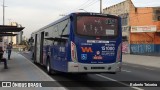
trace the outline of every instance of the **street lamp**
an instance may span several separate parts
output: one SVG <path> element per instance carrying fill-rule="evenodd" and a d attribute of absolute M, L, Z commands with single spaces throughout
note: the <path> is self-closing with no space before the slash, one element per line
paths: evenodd
<path fill-rule="evenodd" d="M 100 0 L 100 13 L 102 13 L 102 0 Z"/>
<path fill-rule="evenodd" d="M 3 6 L 2 4 L 3 8 L 3 25 L 5 25 L 5 6 L 6 8 L 5 4 L 5 0 L 3 0 Z"/>

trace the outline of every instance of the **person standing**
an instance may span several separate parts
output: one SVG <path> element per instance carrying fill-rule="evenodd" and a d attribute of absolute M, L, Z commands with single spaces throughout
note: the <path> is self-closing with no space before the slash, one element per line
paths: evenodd
<path fill-rule="evenodd" d="M 9 61 L 10 59 L 11 54 L 12 50 L 12 44 L 10 42 L 9 45 L 7 45 L 8 59 Z"/>
<path fill-rule="evenodd" d="M 3 58 L 3 54 L 4 52 L 1 46 L 0 48 L 0 62 L 4 62 L 4 69 L 8 69 L 7 62 L 6 58 Z"/>
<path fill-rule="evenodd" d="M 3 45 L 4 49 L 3 49 L 7 54 L 6 46 L 7 48 L 7 45 L 5 41 L 4 43 L 4 47 Z"/>

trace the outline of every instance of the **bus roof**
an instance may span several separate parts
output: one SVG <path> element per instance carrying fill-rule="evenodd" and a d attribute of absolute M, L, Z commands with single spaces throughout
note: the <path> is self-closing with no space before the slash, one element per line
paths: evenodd
<path fill-rule="evenodd" d="M 68 18 L 69 18 L 70 14 L 65 16 L 64 17 L 57 20 L 41 28 L 36 31 L 35 30 L 32 34 L 42 30 L 44 29 L 52 26 L 59 22 L 60 22 Z"/>
<path fill-rule="evenodd" d="M 50 27 L 64 20 L 69 18 L 70 16 L 74 14 L 85 15 L 90 15 L 103 16 L 107 16 L 118 17 L 118 16 L 106 14 L 97 13 L 91 12 L 75 12 L 70 14 L 69 14 L 65 16 L 64 17 L 57 20 L 41 28 L 36 31 L 33 32 L 32 34 L 33 34 L 40 31 L 45 29 L 46 28 Z"/>

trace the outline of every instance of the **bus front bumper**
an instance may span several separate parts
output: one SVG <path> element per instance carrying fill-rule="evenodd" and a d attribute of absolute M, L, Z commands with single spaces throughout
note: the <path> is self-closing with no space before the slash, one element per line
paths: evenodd
<path fill-rule="evenodd" d="M 68 72 L 75 73 L 100 73 L 104 72 L 102 73 L 107 72 L 120 72 L 121 70 L 122 62 L 118 62 L 109 64 L 86 64 L 80 63 L 68 62 Z"/>

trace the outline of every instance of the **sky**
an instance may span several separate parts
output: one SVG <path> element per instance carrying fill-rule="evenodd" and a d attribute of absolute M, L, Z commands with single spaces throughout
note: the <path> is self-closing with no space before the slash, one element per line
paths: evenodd
<path fill-rule="evenodd" d="M 16 22 L 26 28 L 22 31 L 24 32 L 23 35 L 28 38 L 29 38 L 31 33 L 35 31 L 56 20 L 64 16 L 61 15 L 65 15 L 68 14 L 72 12 L 86 12 L 84 11 L 91 12 L 100 12 L 100 0 L 5 0 L 5 25 L 9 25 L 10 22 Z M 136 7 L 148 7 L 159 6 L 160 8 L 160 0 L 132 0 L 132 1 Z M 126 0 L 102 0 L 102 9 L 111 6 L 120 2 L 124 1 Z M 3 0 L 0 0 L 0 25 L 4 24 L 3 23 L 3 10 L 2 6 L 3 4 Z"/>

